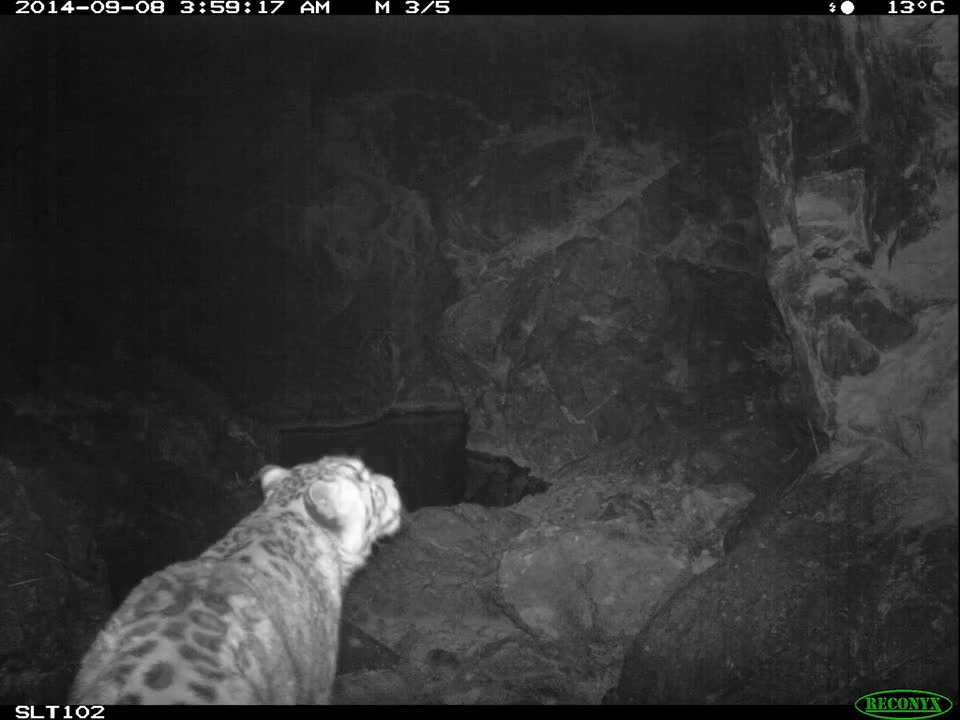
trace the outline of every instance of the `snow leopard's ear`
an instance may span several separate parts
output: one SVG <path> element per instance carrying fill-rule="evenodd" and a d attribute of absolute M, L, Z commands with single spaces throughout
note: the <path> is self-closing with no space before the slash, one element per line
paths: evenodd
<path fill-rule="evenodd" d="M 357 513 L 357 507 L 360 503 L 359 494 L 355 487 L 335 479 L 322 478 L 311 483 L 304 499 L 307 511 L 321 526 L 336 532 L 342 530 L 344 520 Z"/>
<path fill-rule="evenodd" d="M 272 490 L 276 488 L 281 481 L 291 475 L 290 471 L 285 468 L 273 465 L 266 465 L 258 471 L 256 478 L 259 480 L 264 496 L 268 495 Z"/>

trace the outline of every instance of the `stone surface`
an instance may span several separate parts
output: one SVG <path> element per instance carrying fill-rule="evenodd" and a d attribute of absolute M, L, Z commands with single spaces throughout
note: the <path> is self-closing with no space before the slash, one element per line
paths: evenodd
<path fill-rule="evenodd" d="M 858 332 L 852 324 L 834 316 L 826 323 L 818 343 L 819 361 L 827 375 L 835 379 L 848 375 L 867 375 L 876 369 L 880 361 L 880 352 Z"/>
<path fill-rule="evenodd" d="M 776 369 L 762 363 L 758 354 L 783 336 L 755 254 L 761 246 L 755 212 L 729 190 L 703 177 L 701 170 L 684 167 L 650 179 L 642 192 L 594 220 L 592 235 L 575 235 L 564 241 L 557 227 L 549 234 L 520 236 L 499 254 L 503 262 L 484 284 L 471 275 L 473 292 L 446 310 L 440 346 L 470 419 L 470 449 L 509 456 L 541 476 L 595 452 L 603 445 L 635 439 L 650 426 L 650 405 L 673 406 L 680 422 L 710 423 L 712 417 L 728 417 L 740 395 L 755 392 L 745 386 L 785 382 L 793 372 L 789 361 Z M 612 199 L 624 188 L 610 180 L 602 193 Z M 590 218 L 589 206 L 580 213 L 583 222 Z M 613 156 L 610 162 L 627 163 L 626 157 Z"/>
<path fill-rule="evenodd" d="M 419 661 L 436 646 L 461 655 L 476 646 L 500 640 L 518 632 L 497 604 L 495 575 L 498 546 L 530 525 L 529 520 L 510 511 L 483 508 L 473 505 L 461 505 L 454 508 L 424 508 L 413 514 L 409 529 L 382 548 L 374 564 L 354 580 L 344 612 L 345 619 L 381 643 L 408 658 Z"/>
<path fill-rule="evenodd" d="M 526 498 L 509 510 L 465 504 L 450 508 L 424 508 L 412 514 L 407 529 L 380 549 L 350 588 L 345 603 L 344 691 L 350 702 L 380 702 L 380 682 L 402 682 L 397 698 L 424 703 L 597 703 L 614 682 L 630 631 L 646 622 L 694 575 L 705 572 L 725 556 L 725 536 L 740 523 L 755 494 L 739 484 L 719 482 L 739 454 L 738 443 L 758 444 L 757 435 L 738 441 L 732 436 L 669 466 L 676 469 L 664 479 L 639 474 L 571 472 L 544 492 Z M 771 458 L 758 458 L 756 476 L 758 487 L 767 480 Z M 784 468 L 778 452 L 772 467 Z"/>
<path fill-rule="evenodd" d="M 918 316 L 918 332 L 911 341 L 885 354 L 880 365 L 871 376 L 844 378 L 837 388 L 837 422 L 850 435 L 866 435 L 883 438 L 912 457 L 949 465 L 957 463 L 957 308 L 953 306 L 929 308 Z"/>
<path fill-rule="evenodd" d="M 618 638 L 634 624 L 644 622 L 691 570 L 682 548 L 647 540 L 628 523 L 613 521 L 607 523 L 590 523 L 564 528 L 546 526 L 520 536 L 502 555 L 499 566 L 499 585 L 510 612 L 524 628 L 554 642 L 575 646 L 593 639 Z"/>
<path fill-rule="evenodd" d="M 692 582 L 639 633 L 625 659 L 617 698 L 622 702 L 659 704 L 846 703 L 878 687 L 934 687 L 950 697 L 957 693 L 957 491 L 955 474 L 914 465 L 909 459 L 880 445 L 838 450 L 822 456 L 724 562 Z"/>
<path fill-rule="evenodd" d="M 956 39 L 914 25 L 912 30 L 871 37 L 874 53 L 864 60 L 848 54 L 849 74 L 817 79 L 816 56 L 808 47 L 794 47 L 795 71 L 788 96 L 774 100 L 757 121 L 762 169 L 758 193 L 769 200 L 759 206 L 774 253 L 768 270 L 771 289 L 789 328 L 820 427 L 839 440 L 853 442 L 864 436 L 881 438 L 934 462 L 955 463 L 957 333 L 946 329 L 956 312 L 957 256 L 956 235 L 956 155 L 956 101 L 947 99 L 955 85 L 956 47 Z M 896 63 L 930 91 L 905 108 L 897 120 L 877 111 L 877 99 L 911 91 L 896 86 L 888 71 Z M 852 48 L 853 36 L 845 25 L 837 48 Z M 779 129 L 792 123 L 798 124 L 794 145 Z M 858 149 L 869 134 L 885 139 L 870 149 Z M 824 91 L 810 95 L 808 83 L 828 83 Z M 937 441 L 926 443 L 928 431 L 938 434 Z M 814 147 L 818 161 L 809 162 Z"/>

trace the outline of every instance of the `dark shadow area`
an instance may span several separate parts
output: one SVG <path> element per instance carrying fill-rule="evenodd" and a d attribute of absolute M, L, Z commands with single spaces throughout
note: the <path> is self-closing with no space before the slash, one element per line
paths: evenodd
<path fill-rule="evenodd" d="M 352 455 L 361 457 L 373 470 L 394 478 L 408 512 L 427 506 L 442 506 L 468 502 L 491 506 L 508 506 L 525 496 L 545 490 L 549 485 L 508 459 L 466 450 L 467 418 L 463 412 L 445 412 L 391 414 L 373 421 L 339 427 L 301 427 L 281 431 L 280 462 L 284 467 L 312 461 L 325 455 Z"/>

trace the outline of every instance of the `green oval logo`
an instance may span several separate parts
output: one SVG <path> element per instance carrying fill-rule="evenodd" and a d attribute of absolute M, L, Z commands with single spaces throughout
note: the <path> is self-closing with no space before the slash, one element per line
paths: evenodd
<path fill-rule="evenodd" d="M 854 703 L 856 709 L 862 713 L 871 717 L 886 720 L 922 720 L 939 716 L 949 711 L 953 706 L 953 702 L 944 695 L 928 691 L 907 689 L 878 691 L 864 695 Z"/>

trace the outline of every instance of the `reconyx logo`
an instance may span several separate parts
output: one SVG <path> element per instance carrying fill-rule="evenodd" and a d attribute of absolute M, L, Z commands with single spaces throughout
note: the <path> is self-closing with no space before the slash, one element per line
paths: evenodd
<path fill-rule="evenodd" d="M 926 718 L 933 718 L 948 712 L 953 706 L 953 702 L 948 698 L 940 694 L 921 690 L 899 689 L 879 691 L 862 696 L 855 703 L 856 709 L 867 716 L 884 720 L 922 720 Z"/>

